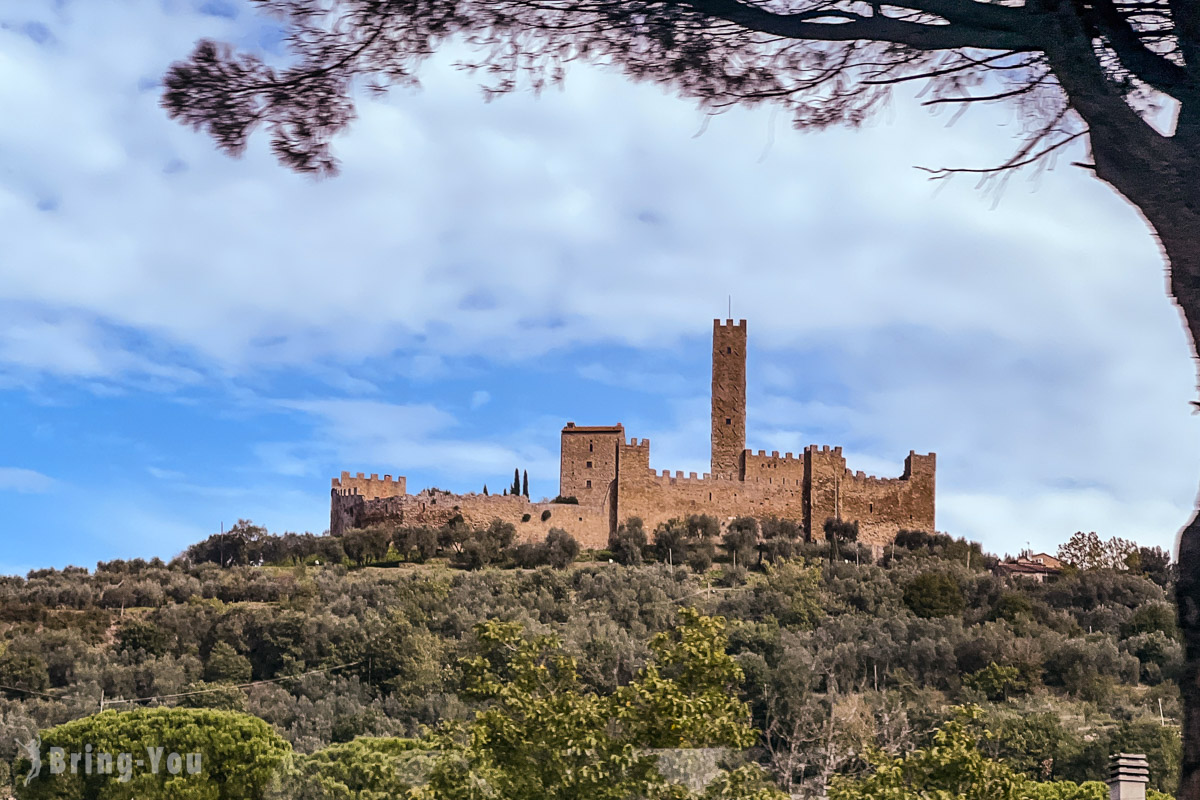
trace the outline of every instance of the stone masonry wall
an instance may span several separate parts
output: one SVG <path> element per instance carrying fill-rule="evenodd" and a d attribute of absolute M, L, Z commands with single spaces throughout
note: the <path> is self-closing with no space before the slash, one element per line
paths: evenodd
<path fill-rule="evenodd" d="M 624 429 L 622 425 L 599 427 L 581 427 L 569 422 L 561 432 L 560 494 L 566 497 L 575 497 L 584 505 L 602 505 L 613 481 L 616 477 L 617 446 L 624 441 Z"/>
<path fill-rule="evenodd" d="M 606 508 L 571 504 L 533 503 L 522 496 L 469 494 L 461 495 L 426 490 L 418 494 L 368 499 L 361 495 L 343 495 L 332 492 L 330 534 L 342 535 L 349 529 L 380 525 L 400 527 L 425 525 L 436 528 L 446 524 L 457 515 L 461 515 L 465 523 L 474 528 L 484 528 L 496 518 L 516 526 L 518 540 L 528 542 L 541 541 L 552 527 L 562 528 L 573 535 L 583 548 L 602 549 L 608 545 L 609 514 Z M 542 513 L 550 511 L 549 519 L 542 521 Z"/>
<path fill-rule="evenodd" d="M 713 334 L 711 404 L 711 474 L 716 477 L 730 479 L 738 477 L 741 457 L 745 448 L 746 428 L 746 361 L 747 335 L 746 320 L 740 320 L 736 325 L 731 318 L 723 323 L 714 319 Z"/>
<path fill-rule="evenodd" d="M 332 488 L 344 494 L 357 494 L 370 499 L 406 495 L 406 478 L 398 475 L 394 481 L 391 475 L 385 475 L 381 481 L 378 474 L 371 474 L 369 478 L 360 472 L 353 478 L 349 472 L 343 471 L 340 477 L 332 479 Z"/>
<path fill-rule="evenodd" d="M 823 522 L 830 517 L 859 522 L 861 542 L 879 547 L 890 542 L 900 528 L 934 531 L 934 456 L 908 455 L 903 477 L 887 479 L 873 478 L 846 470 L 841 448 L 809 447 L 800 456 L 744 452 L 742 458 L 744 480 L 731 480 L 706 474 L 657 472 L 649 468 L 649 440 L 633 440 L 619 448 L 619 470 L 616 495 L 619 522 L 634 516 L 641 517 L 649 534 L 661 522 L 691 514 L 712 514 L 724 522 L 743 514 L 761 519 L 773 515 L 803 523 L 815 540 L 824 540 Z"/>

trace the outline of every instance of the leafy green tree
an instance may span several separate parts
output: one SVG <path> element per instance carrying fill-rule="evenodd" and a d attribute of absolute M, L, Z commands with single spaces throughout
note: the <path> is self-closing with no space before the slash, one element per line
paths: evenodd
<path fill-rule="evenodd" d="M 428 783 L 416 791 L 418 797 L 443 799 L 488 796 L 511 798 L 625 800 L 630 797 L 687 797 L 681 787 L 668 787 L 655 767 L 656 756 L 646 748 L 690 746 L 746 746 L 755 739 L 745 706 L 730 693 L 743 677 L 735 661 L 725 653 L 724 621 L 682 608 L 679 629 L 658 636 L 651 645 L 655 657 L 631 683 L 606 696 L 585 690 L 579 683 L 576 661 L 565 654 L 557 637 L 525 635 L 519 624 L 489 621 L 476 626 L 477 653 L 460 661 L 464 695 L 486 704 L 468 724 L 445 724 L 429 741 L 444 754 L 430 773 Z M 708 796 L 783 800 L 752 768 L 716 781 Z"/>
<path fill-rule="evenodd" d="M 803 536 L 803 528 L 793 520 L 770 517 L 761 521 L 761 531 L 762 541 L 760 545 L 760 552 L 763 560 L 772 563 L 792 557 L 798 542 Z"/>
<path fill-rule="evenodd" d="M 229 644 L 223 641 L 219 641 L 213 647 L 206 661 L 203 674 L 205 681 L 216 683 L 225 683 L 240 684 L 250 682 L 252 674 L 252 664 L 248 659 L 240 654 Z"/>
<path fill-rule="evenodd" d="M 1065 728 L 1059 714 L 1051 712 L 1026 712 L 1010 715 L 1001 715 L 988 721 L 988 728 L 995 734 L 980 743 L 990 757 L 1003 762 L 1030 778 L 1043 781 L 1061 777 L 1066 746 L 1074 736 Z"/>
<path fill-rule="evenodd" d="M 118 630 L 116 636 L 118 648 L 123 651 L 135 653 L 139 651 L 153 657 L 165 654 L 169 645 L 165 632 L 151 622 L 141 619 L 135 619 L 124 623 Z"/>
<path fill-rule="evenodd" d="M 647 545 L 647 538 L 642 519 L 638 517 L 631 517 L 621 523 L 610 542 L 609 548 L 613 554 L 613 558 L 617 563 L 636 566 L 642 563 L 644 551 Z"/>
<path fill-rule="evenodd" d="M 1169 551 L 1157 546 L 1155 547 L 1139 547 L 1133 568 L 1139 573 L 1145 576 L 1160 586 L 1165 587 L 1174 579 L 1174 568 Z"/>
<path fill-rule="evenodd" d="M 917 576 L 905 586 L 903 598 L 905 605 L 919 617 L 930 618 L 949 616 L 961 614 L 964 608 L 965 600 L 962 588 L 957 580 L 951 575 L 941 572 L 928 572 Z"/>
<path fill-rule="evenodd" d="M 750 566 L 754 560 L 758 543 L 758 521 L 751 517 L 738 517 L 731 522 L 722 538 L 722 545 L 732 562 L 744 567 Z"/>
<path fill-rule="evenodd" d="M 501 561 L 512 544 L 516 536 L 516 529 L 513 524 L 494 518 L 486 529 L 471 532 L 453 558 L 454 563 L 467 569 L 476 570 Z"/>
<path fill-rule="evenodd" d="M 829 800 L 1027 800 L 1104 800 L 1108 795 L 1108 786 L 1098 781 L 1079 784 L 1068 782 L 1035 782 L 1006 763 L 988 757 L 980 746 L 981 739 L 985 744 L 997 738 L 991 732 L 977 730 L 983 713 L 978 707 L 969 706 L 958 709 L 954 717 L 940 726 L 929 746 L 896 757 L 874 749 L 867 755 L 872 772 L 864 777 L 836 776 L 829 787 Z M 1148 800 L 1171 800 L 1152 788 L 1147 794 Z"/>
<path fill-rule="evenodd" d="M 1024 679 L 1019 668 L 1012 666 L 1004 666 L 998 665 L 993 662 L 983 669 L 965 676 L 962 683 L 967 686 L 980 692 L 990 700 L 1002 700 L 1014 696 L 1027 693 L 1030 688 L 1028 681 Z"/>
<path fill-rule="evenodd" d="M 1113 735 L 1110 747 L 1112 752 L 1142 753 L 1146 756 L 1149 766 L 1151 788 L 1172 794 L 1178 789 L 1181 761 L 1181 742 L 1179 729 L 1174 726 L 1165 726 L 1156 721 L 1143 720 L 1135 721 L 1127 720 L 1120 723 Z"/>
<path fill-rule="evenodd" d="M 1023 593 L 1010 591 L 1002 593 L 993 607 L 991 614 L 992 619 L 1004 620 L 1010 623 L 1017 623 L 1024 621 L 1031 620 L 1033 616 L 1033 605 L 1029 598 Z"/>
<path fill-rule="evenodd" d="M 267 788 L 292 748 L 261 719 L 232 712 L 203 709 L 159 708 L 117 712 L 107 711 L 49 729 L 41 734 L 42 773 L 27 786 L 17 786 L 18 800 L 257 800 L 264 797 Z M 60 748 L 66 753 L 113 754 L 113 774 L 85 773 L 83 761 L 73 775 L 68 755 L 64 773 L 54 774 L 50 748 Z M 126 752 L 145 763 L 127 765 L 129 780 L 121 781 L 121 766 L 115 757 Z M 190 775 L 186 758 L 178 765 L 168 755 L 200 754 L 190 765 L 199 769 Z M 29 766 L 27 761 L 17 765 L 23 771 Z"/>
<path fill-rule="evenodd" d="M 391 531 L 381 527 L 369 527 L 369 528 L 349 530 L 342 538 L 343 547 L 347 556 L 359 566 L 363 566 L 369 563 L 383 560 L 387 555 L 392 539 Z"/>
<path fill-rule="evenodd" d="M 424 563 L 437 555 L 439 550 L 438 532 L 427 526 L 398 528 L 394 535 L 393 543 L 399 553 L 405 558 L 420 563 Z"/>
<path fill-rule="evenodd" d="M 769 616 L 784 626 L 802 629 L 812 628 L 825 614 L 821 568 L 798 560 L 766 566 L 765 582 L 753 588 L 754 610 L 753 616 Z"/>
<path fill-rule="evenodd" d="M 1058 559 L 1072 567 L 1081 570 L 1112 569 L 1125 569 L 1136 563 L 1141 554 L 1134 542 L 1116 537 L 1104 541 L 1094 532 L 1076 532 L 1069 541 L 1058 548 Z"/>
<path fill-rule="evenodd" d="M 842 545 L 857 541 L 859 532 L 858 521 L 851 522 L 833 518 L 828 518 L 824 524 L 824 530 L 825 538 L 829 543 L 831 559 L 840 557 L 840 552 Z"/>
<path fill-rule="evenodd" d="M 574 561 L 580 550 L 579 543 L 565 530 L 558 528 L 551 528 L 547 535 L 544 544 L 548 564 L 557 569 L 564 569 Z"/>
<path fill-rule="evenodd" d="M 423 783 L 437 756 L 422 741 L 411 739 L 383 737 L 379 738 L 357 738 L 351 741 L 332 745 L 308 755 L 297 756 L 289 764 L 278 785 L 272 787 L 267 796 L 272 800 L 393 800 L 406 797 Z"/>
<path fill-rule="evenodd" d="M 245 692 L 241 689 L 228 685 L 215 684 L 203 681 L 189 683 L 185 686 L 183 696 L 178 699 L 179 706 L 185 708 L 210 709 L 245 712 L 247 705 Z"/>
<path fill-rule="evenodd" d="M 6 650 L 0 653 L 0 686 L 27 691 L 43 692 L 51 685 L 47 665 L 41 657 L 34 653 L 22 653 Z"/>
<path fill-rule="evenodd" d="M 1176 623 L 1176 613 L 1174 608 L 1166 602 L 1153 602 L 1138 606 L 1129 621 L 1121 626 L 1121 636 L 1130 637 L 1138 634 L 1154 632 L 1160 632 L 1171 638 L 1179 638 L 1179 633 Z"/>
<path fill-rule="evenodd" d="M 687 556 L 689 539 L 687 526 L 683 520 L 676 518 L 661 523 L 656 527 L 653 538 L 653 546 L 656 557 L 664 563 L 677 564 L 683 563 Z"/>
<path fill-rule="evenodd" d="M 975 707 L 966 707 L 937 730 L 930 746 L 895 757 L 876 750 L 866 754 L 872 771 L 864 778 L 834 777 L 829 789 L 829 800 L 916 800 L 927 797 L 961 800 L 1027 800 L 1028 779 L 1003 763 L 987 758 L 979 748 L 977 737 L 970 725 L 981 717 L 981 710 Z"/>

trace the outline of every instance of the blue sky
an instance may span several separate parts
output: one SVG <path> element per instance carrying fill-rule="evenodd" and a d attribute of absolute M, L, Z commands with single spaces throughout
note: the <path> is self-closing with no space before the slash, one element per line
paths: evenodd
<path fill-rule="evenodd" d="M 336 143 L 344 174 L 319 183 L 278 168 L 259 139 L 239 161 L 217 154 L 206 139 L 167 120 L 157 106 L 157 78 L 202 35 L 278 52 L 278 33 L 243 1 L 120 0 L 8 4 L 0 13 L 0 407 L 0 573 L 134 556 L 166 556 L 242 517 L 277 531 L 326 529 L 329 478 L 342 470 L 406 474 L 410 484 L 466 491 L 505 486 L 515 466 L 529 470 L 533 496 L 556 494 L 558 433 L 563 423 L 624 423 L 630 435 L 651 438 L 653 467 L 703 471 L 708 459 L 708 334 L 732 293 L 735 316 L 749 319 L 749 447 L 798 451 L 807 443 L 843 445 L 851 469 L 896 476 L 909 449 L 939 453 L 938 527 L 1001 552 L 1053 547 L 1078 529 L 1170 547 L 1191 506 L 1200 469 L 1193 369 L 1180 319 L 1165 294 L 1162 260 L 1138 214 L 1064 157 L 1056 170 L 1017 176 L 998 198 L 965 180 L 931 184 L 915 166 L 990 166 L 1009 155 L 1021 123 L 1008 108 L 973 112 L 951 125 L 903 95 L 863 130 L 799 134 L 771 108 L 729 112 L 709 122 L 690 104 L 596 68 L 572 69 L 566 90 L 484 102 L 474 80 L 450 67 L 458 52 L 443 53 L 425 68 L 422 90 L 364 102 L 352 131 Z"/>

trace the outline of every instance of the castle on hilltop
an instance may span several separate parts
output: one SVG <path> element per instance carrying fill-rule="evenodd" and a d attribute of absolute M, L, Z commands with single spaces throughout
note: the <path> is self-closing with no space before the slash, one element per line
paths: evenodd
<path fill-rule="evenodd" d="M 341 536 L 348 529 L 380 524 L 440 526 L 459 516 L 469 525 L 485 526 L 496 518 L 515 524 L 521 540 L 541 540 L 552 526 L 568 530 L 584 547 L 604 548 L 620 522 L 634 516 L 642 518 L 649 533 L 661 522 L 690 514 L 711 513 L 724 522 L 739 516 L 788 518 L 802 524 L 812 540 L 824 539 L 824 521 L 835 519 L 859 523 L 859 541 L 881 550 L 902 529 L 933 532 L 935 513 L 935 454 L 919 455 L 910 450 L 900 478 L 878 478 L 848 470 L 840 447 L 810 445 L 798 454 L 746 450 L 746 321 L 714 320 L 712 344 L 711 465 L 709 474 L 657 472 L 650 467 L 650 440 L 626 439 L 624 426 L 579 426 L 569 421 L 561 431 L 560 498 L 576 498 L 578 503 L 536 503 L 518 495 L 453 494 L 431 489 L 410 496 L 403 477 L 343 473 L 332 481 L 330 533 Z"/>

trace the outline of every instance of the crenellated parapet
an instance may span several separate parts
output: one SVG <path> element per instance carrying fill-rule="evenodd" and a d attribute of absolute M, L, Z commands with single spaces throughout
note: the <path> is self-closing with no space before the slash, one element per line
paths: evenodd
<path fill-rule="evenodd" d="M 406 495 L 406 478 L 398 475 L 395 479 L 390 475 L 384 475 L 382 479 L 374 472 L 368 478 L 364 473 L 360 472 L 353 476 L 348 471 L 342 471 L 340 478 L 333 478 L 331 482 L 333 494 L 344 496 L 358 495 L 368 499 L 374 499 Z"/>

